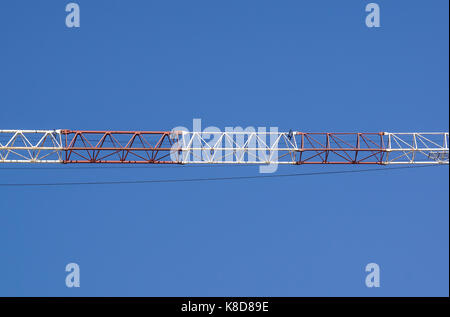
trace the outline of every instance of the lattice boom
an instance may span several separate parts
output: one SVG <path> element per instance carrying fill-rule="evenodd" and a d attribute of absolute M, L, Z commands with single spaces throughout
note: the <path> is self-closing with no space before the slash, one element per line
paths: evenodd
<path fill-rule="evenodd" d="M 0 130 L 0 163 L 117 163 L 140 164 L 289 164 L 294 165 L 315 164 L 449 164 L 448 132 L 432 133 L 335 133 L 275 132 L 207 132 L 157 131 L 83 131 L 61 130 Z"/>

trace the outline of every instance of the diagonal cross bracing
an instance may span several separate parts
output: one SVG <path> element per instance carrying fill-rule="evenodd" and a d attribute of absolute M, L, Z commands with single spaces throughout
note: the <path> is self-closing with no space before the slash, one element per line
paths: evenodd
<path fill-rule="evenodd" d="M 316 164 L 449 164 L 448 132 L 432 133 L 354 133 L 260 132 L 203 132 L 161 131 L 83 131 L 61 130 L 0 130 L 0 163 L 116 163 L 139 164 L 288 164 L 293 165 Z"/>

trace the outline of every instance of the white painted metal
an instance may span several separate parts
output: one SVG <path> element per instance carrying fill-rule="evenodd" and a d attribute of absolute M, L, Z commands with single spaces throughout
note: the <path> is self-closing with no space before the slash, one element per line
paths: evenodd
<path fill-rule="evenodd" d="M 181 132 L 181 137 L 179 142 L 173 148 L 181 147 L 181 158 L 178 159 L 184 164 L 287 164 L 294 164 L 296 152 L 298 148 L 297 140 L 291 134 L 282 132 L 241 132 Z"/>
<path fill-rule="evenodd" d="M 388 143 L 386 149 L 386 164 L 449 164 L 449 132 L 445 133 L 385 133 L 388 139 Z"/>
<path fill-rule="evenodd" d="M 0 163 L 63 163 L 63 153 L 62 136 L 60 130 L 0 130 Z"/>

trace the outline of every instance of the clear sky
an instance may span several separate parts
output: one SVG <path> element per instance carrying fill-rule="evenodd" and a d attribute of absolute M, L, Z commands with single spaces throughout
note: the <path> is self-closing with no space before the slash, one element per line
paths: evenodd
<path fill-rule="evenodd" d="M 356 0 L 335 1 L 195 0 L 172 1 L 116 0 L 76 1 L 81 7 L 81 28 L 65 27 L 65 1 L 1 0 L 0 7 L 0 129 L 58 129 L 170 130 L 176 126 L 191 127 L 193 118 L 202 118 L 204 126 L 278 127 L 280 131 L 378 132 L 449 131 L 449 82 L 448 1 L 376 1 L 381 7 L 381 27 L 369 29 L 365 24 L 365 5 L 370 1 Z M 449 296 L 449 181 L 448 166 L 367 173 L 290 178 L 188 183 L 99 186 L 0 188 L 0 296 Z M 39 182 L 125 180 L 258 175 L 257 167 L 165 168 L 118 168 L 5 170 L 0 166 L 0 182 Z M 74 261 L 81 267 L 81 288 L 65 287 L 65 266 Z M 365 266 L 372 261 L 381 267 L 381 288 L 365 287 Z M 334 166 L 281 167 L 278 173 L 292 173 L 343 170 Z"/>

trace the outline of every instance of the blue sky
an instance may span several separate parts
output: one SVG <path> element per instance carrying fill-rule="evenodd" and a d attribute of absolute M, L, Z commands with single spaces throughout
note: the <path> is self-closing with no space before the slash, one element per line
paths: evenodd
<path fill-rule="evenodd" d="M 0 129 L 59 129 L 169 130 L 176 126 L 191 127 L 193 118 L 201 118 L 205 126 L 277 127 L 281 130 L 345 132 L 448 131 L 449 103 L 448 1 L 376 1 L 381 7 L 381 28 L 371 30 L 364 25 L 366 1 L 267 1 L 246 0 L 210 1 L 78 0 L 81 10 L 81 29 L 70 29 L 65 26 L 65 1 L 7 1 L 0 1 Z M 369 173 L 235 181 L 105 186 L 0 188 L 0 296 L 449 296 L 449 191 L 448 166 Z M 258 175 L 257 167 L 163 168 L 0 170 L 1 183 L 153 179 Z M 369 289 L 364 285 L 366 263 L 377 262 L 381 269 L 381 288 Z M 81 265 L 81 288 L 65 287 L 65 265 L 71 261 Z M 292 173 L 343 170 L 333 166 L 280 167 L 279 173 Z"/>

